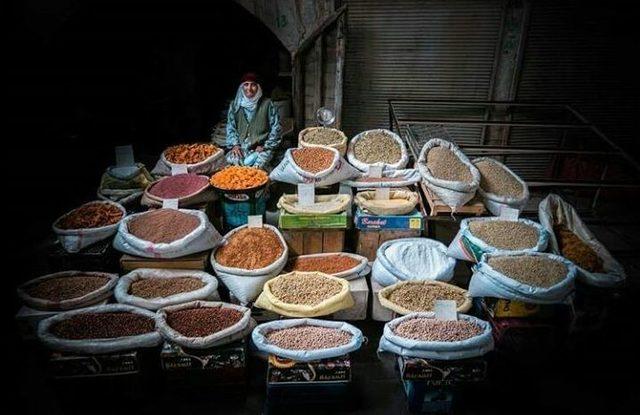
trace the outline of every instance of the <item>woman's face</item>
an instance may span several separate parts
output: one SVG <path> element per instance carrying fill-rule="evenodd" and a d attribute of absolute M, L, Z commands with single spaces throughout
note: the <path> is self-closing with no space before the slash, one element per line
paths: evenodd
<path fill-rule="evenodd" d="M 248 98 L 253 98 L 256 94 L 258 90 L 258 84 L 254 82 L 247 82 L 243 83 L 243 89 L 244 95 Z"/>

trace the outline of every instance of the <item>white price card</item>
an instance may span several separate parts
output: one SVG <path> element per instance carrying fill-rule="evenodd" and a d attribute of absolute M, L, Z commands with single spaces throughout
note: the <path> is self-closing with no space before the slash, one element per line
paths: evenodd
<path fill-rule="evenodd" d="M 372 178 L 382 178 L 383 166 L 370 166 L 369 169 L 369 177 Z"/>
<path fill-rule="evenodd" d="M 186 164 L 172 164 L 171 167 L 171 174 L 172 176 L 182 174 L 188 174 L 188 169 Z"/>
<path fill-rule="evenodd" d="M 518 220 L 519 216 L 519 211 L 518 209 L 514 209 L 506 206 L 503 206 L 500 211 L 500 218 L 502 218 L 508 220 Z"/>
<path fill-rule="evenodd" d="M 177 210 L 179 206 L 179 199 L 163 199 L 162 207 L 168 209 L 175 209 Z"/>
<path fill-rule="evenodd" d="M 297 185 L 298 195 L 298 204 L 301 206 L 309 206 L 315 204 L 315 187 L 313 183 L 305 183 Z"/>
<path fill-rule="evenodd" d="M 376 188 L 375 190 L 374 199 L 377 200 L 388 200 L 390 197 L 390 188 Z"/>
<path fill-rule="evenodd" d="M 248 227 L 251 228 L 262 228 L 263 226 L 263 222 L 262 215 L 249 215 L 248 218 Z"/>
<path fill-rule="evenodd" d="M 457 320 L 457 306 L 455 300 L 436 300 L 434 308 L 435 314 L 436 319 L 441 320 Z"/>
<path fill-rule="evenodd" d="M 135 165 L 133 150 L 132 145 L 126 145 L 124 146 L 116 146 L 115 148 L 116 164 L 118 167 L 131 166 Z"/>

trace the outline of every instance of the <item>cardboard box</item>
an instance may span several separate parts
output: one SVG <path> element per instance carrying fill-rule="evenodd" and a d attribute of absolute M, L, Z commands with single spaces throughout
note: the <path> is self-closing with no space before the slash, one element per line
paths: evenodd
<path fill-rule="evenodd" d="M 87 378 L 136 374 L 140 372 L 139 351 L 129 351 L 108 354 L 96 355 L 79 355 L 56 352 L 52 353 L 47 364 L 47 370 L 50 376 L 56 379 Z"/>
<path fill-rule="evenodd" d="M 307 229 L 305 230 L 282 230 L 283 236 L 289 248 L 289 256 L 296 256 L 308 254 L 323 253 L 343 252 L 345 244 L 345 230 L 332 229 L 318 230 Z"/>
<path fill-rule="evenodd" d="M 371 279 L 372 295 L 372 320 L 386 322 L 398 317 L 397 313 L 389 309 L 382 306 L 378 298 L 378 294 L 384 287 L 379 284 L 375 280 Z"/>
<path fill-rule="evenodd" d="M 369 293 L 369 288 L 365 276 L 349 281 L 350 290 L 355 303 L 351 308 L 339 311 L 333 314 L 333 319 L 342 321 L 343 320 L 365 320 L 367 316 Z"/>
<path fill-rule="evenodd" d="M 398 364 L 400 371 L 401 377 L 403 381 L 418 381 L 423 382 L 430 386 L 451 386 L 469 383 L 480 382 L 486 379 L 487 373 L 487 360 L 483 357 L 455 360 L 436 360 L 398 356 Z"/>
<path fill-rule="evenodd" d="M 347 215 L 346 211 L 338 214 L 324 214 L 310 215 L 290 214 L 281 209 L 278 221 L 278 227 L 281 229 L 346 229 L 348 225 Z"/>
<path fill-rule="evenodd" d="M 424 218 L 419 209 L 414 209 L 410 214 L 393 216 L 391 215 L 377 215 L 369 214 L 359 208 L 357 208 L 355 213 L 354 222 L 356 228 L 362 230 L 422 230 L 424 227 Z"/>
<path fill-rule="evenodd" d="M 269 356 L 267 372 L 267 384 L 289 384 L 289 385 L 317 383 L 346 383 L 351 381 L 351 368 L 352 364 L 349 354 L 329 359 L 324 359 L 308 362 L 298 362 L 286 359 L 278 358 L 272 355 Z"/>

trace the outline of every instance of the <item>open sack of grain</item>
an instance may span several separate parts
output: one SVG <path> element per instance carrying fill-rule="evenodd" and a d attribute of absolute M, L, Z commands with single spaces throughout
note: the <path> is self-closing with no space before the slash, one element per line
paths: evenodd
<path fill-rule="evenodd" d="M 368 262 L 367 258 L 360 255 L 350 253 L 340 252 L 338 253 L 324 253 L 304 255 L 298 256 L 290 260 L 285 267 L 285 271 L 290 272 L 294 271 L 305 272 L 319 272 L 348 280 L 355 279 L 364 276 L 369 270 Z"/>
<path fill-rule="evenodd" d="M 283 209 L 288 213 L 292 214 L 305 215 L 328 214 L 334 214 L 343 212 L 349 207 L 351 200 L 351 195 L 340 194 L 330 195 L 315 195 L 314 200 L 314 204 L 310 205 L 300 205 L 298 201 L 298 194 L 287 195 L 282 195 L 277 204 L 278 208 Z"/>
<path fill-rule="evenodd" d="M 254 305 L 260 308 L 266 309 L 288 317 L 315 317 L 328 315 L 353 306 L 354 301 L 351 295 L 348 281 L 319 272 L 302 272 L 294 271 L 277 277 L 266 282 L 262 291 Z"/>
<path fill-rule="evenodd" d="M 125 204 L 132 202 L 141 196 L 144 190 L 154 179 L 142 163 L 138 163 L 132 166 L 111 166 L 103 173 L 97 193 L 98 198 Z"/>
<path fill-rule="evenodd" d="M 292 184 L 307 183 L 313 183 L 318 186 L 331 185 L 356 176 L 358 173 L 356 169 L 344 160 L 338 151 L 334 148 L 323 146 L 312 146 L 314 147 L 296 148 L 291 148 L 287 150 L 282 161 L 270 172 L 269 179 Z"/>
<path fill-rule="evenodd" d="M 472 305 L 472 299 L 466 290 L 451 284 L 437 281 L 403 281 L 386 287 L 377 293 L 381 305 L 386 308 L 390 309 L 399 314 L 404 315 L 416 312 L 422 312 L 433 311 L 436 300 L 451 300 L 456 302 L 458 312 L 466 312 L 470 310 Z"/>
<path fill-rule="evenodd" d="M 166 199 L 177 199 L 179 207 L 184 208 L 213 201 L 216 197 L 214 190 L 210 186 L 210 178 L 204 175 L 188 174 L 179 174 L 171 176 L 166 176 L 152 183 L 145 189 L 141 204 L 147 206 L 160 207 Z"/>
<path fill-rule="evenodd" d="M 484 253 L 503 252 L 544 252 L 547 246 L 549 235 L 540 224 L 526 219 L 508 220 L 498 217 L 491 217 L 487 218 L 466 218 L 461 221 L 459 230 L 446 252 L 450 257 L 473 262 L 478 262 Z"/>
<path fill-rule="evenodd" d="M 126 211 L 124 207 L 118 203 L 107 201 L 93 201 L 84 204 L 60 217 L 53 223 L 52 228 L 64 250 L 71 253 L 75 253 L 95 243 L 108 238 L 115 234 L 120 223 L 126 215 Z"/>
<path fill-rule="evenodd" d="M 526 205 L 529 199 L 529 192 L 528 187 L 524 181 L 505 165 L 491 158 L 485 157 L 473 159 L 472 163 L 479 170 L 481 178 L 478 192 L 483 199 L 483 203 L 490 212 L 497 216 L 501 214 L 502 208 L 507 207 L 521 211 Z"/>
<path fill-rule="evenodd" d="M 45 346 L 56 351 L 84 354 L 102 354 L 158 346 L 162 340 L 161 336 L 156 329 L 155 312 L 128 305 L 120 304 L 108 304 L 64 312 L 53 316 L 41 321 L 38 326 L 38 338 Z"/>
<path fill-rule="evenodd" d="M 419 195 L 415 192 L 404 190 L 394 190 L 389 192 L 389 199 L 375 199 L 375 191 L 364 191 L 357 193 L 354 200 L 359 207 L 367 212 L 377 215 L 402 215 L 407 214 L 414 210 L 419 200 Z"/>
<path fill-rule="evenodd" d="M 361 132 L 350 140 L 347 153 L 347 160 L 360 171 L 364 172 L 368 172 L 370 166 L 379 166 L 383 167 L 383 171 L 389 171 L 402 169 L 407 165 L 409 157 L 406 147 L 402 139 L 397 134 L 385 129 L 375 129 Z"/>
<path fill-rule="evenodd" d="M 120 303 L 132 305 L 154 311 L 163 307 L 198 300 L 220 299 L 217 292 L 218 282 L 216 278 L 206 272 L 191 270 L 171 270 L 144 268 L 139 268 L 123 276 L 119 279 L 114 291 L 115 298 Z"/>
<path fill-rule="evenodd" d="M 469 294 L 473 297 L 492 297 L 538 304 L 553 304 L 565 302 L 574 289 L 574 282 L 576 275 L 576 267 L 569 261 L 562 257 L 553 254 L 535 252 L 531 253 L 491 253 L 483 255 L 480 262 L 474 267 L 474 271 L 469 284 Z"/>
<path fill-rule="evenodd" d="M 224 345 L 241 339 L 250 334 L 257 324 L 251 317 L 250 309 L 237 305 L 220 302 L 195 301 L 161 308 L 156 314 L 156 320 L 157 326 L 163 338 L 182 347 L 197 349 L 202 349 Z"/>
<path fill-rule="evenodd" d="M 459 314 L 457 320 L 437 320 L 434 312 L 420 312 L 406 315 L 395 319 L 385 324 L 377 352 L 389 352 L 401 356 L 440 360 L 452 360 L 472 358 L 481 356 L 493 350 L 494 344 L 491 326 L 488 322 L 469 315 Z"/>
<path fill-rule="evenodd" d="M 354 178 L 341 182 L 348 186 L 361 189 L 374 188 L 384 188 L 382 187 L 397 188 L 406 187 L 418 183 L 421 179 L 419 171 L 415 169 L 402 169 L 398 170 L 389 170 L 383 171 L 381 178 L 374 177 L 370 177 L 368 172 L 362 172 Z"/>
<path fill-rule="evenodd" d="M 323 146 L 334 148 L 339 152 L 341 156 L 345 155 L 347 148 L 347 136 L 341 131 L 333 128 L 321 127 L 308 127 L 299 132 L 298 139 L 298 146 L 302 148 L 306 147 Z"/>
<path fill-rule="evenodd" d="M 232 230 L 224 236 L 222 243 L 213 252 L 210 260 L 215 273 L 235 297 L 243 304 L 247 304 L 253 301 L 262 291 L 265 282 L 279 274 L 287 263 L 288 257 L 288 247 L 281 232 L 276 228 L 270 225 L 264 224 L 262 228 L 249 228 L 247 224 Z"/>
<path fill-rule="evenodd" d="M 440 139 L 431 139 L 422 148 L 417 165 L 426 186 L 432 191 L 448 206 L 454 210 L 465 204 L 473 198 L 480 183 L 480 173 L 456 145 L 448 141 Z"/>
<path fill-rule="evenodd" d="M 151 258 L 175 258 L 211 249 L 220 242 L 221 236 L 213 226 L 204 212 L 195 210 L 181 209 L 169 209 L 164 208 L 131 215 L 121 222 L 114 243 L 114 247 L 122 252 L 137 256 Z"/>
<path fill-rule="evenodd" d="M 182 144 L 169 147 L 163 151 L 156 165 L 151 173 L 157 176 L 167 176 L 172 174 L 172 169 L 179 165 L 186 165 L 188 173 L 196 174 L 211 175 L 212 173 L 225 165 L 224 151 L 212 144 L 208 143 L 196 143 L 192 144 Z"/>
<path fill-rule="evenodd" d="M 384 242 L 378 249 L 372 269 L 372 278 L 381 285 L 386 287 L 401 281 L 422 280 L 450 281 L 453 277 L 455 264 L 455 259 L 447 256 L 446 251 L 446 246 L 439 242 L 428 238 L 403 238 Z"/>
<path fill-rule="evenodd" d="M 306 318 L 301 319 L 292 319 L 278 320 L 258 325 L 252 332 L 252 344 L 262 355 L 272 355 L 297 361 L 305 362 L 336 357 L 351 353 L 359 349 L 364 341 L 364 336 L 359 329 L 345 322 L 321 320 Z"/>
<path fill-rule="evenodd" d="M 67 271 L 63 271 L 42 276 L 28 281 L 18 287 L 17 294 L 21 301 L 27 306 L 37 310 L 56 311 L 68 310 L 92 306 L 107 299 L 111 296 L 119 275 L 101 272 Z"/>
<path fill-rule="evenodd" d="M 593 234 L 579 216 L 574 207 L 555 194 L 549 194 L 539 205 L 538 212 L 540 222 L 550 235 L 551 247 L 553 252 L 566 258 L 574 263 L 578 269 L 578 279 L 587 284 L 600 287 L 608 287 L 618 285 L 626 279 L 626 274 L 623 267 L 611 254 L 606 248 Z"/>

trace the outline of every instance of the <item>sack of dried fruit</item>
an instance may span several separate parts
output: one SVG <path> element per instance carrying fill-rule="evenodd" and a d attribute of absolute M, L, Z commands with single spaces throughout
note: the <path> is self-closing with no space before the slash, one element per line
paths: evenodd
<path fill-rule="evenodd" d="M 255 322 L 251 317 L 250 309 L 237 305 L 220 302 L 194 301 L 186 303 L 160 308 L 156 314 L 156 324 L 163 338 L 170 342 L 186 348 L 203 349 L 224 345 L 242 339 L 251 333 L 256 326 Z"/>
<path fill-rule="evenodd" d="M 593 286 L 606 287 L 618 285 L 626 279 L 626 274 L 624 268 L 611 254 L 606 248 L 593 234 L 579 216 L 574 207 L 555 194 L 549 194 L 539 205 L 538 212 L 540 222 L 550 235 L 550 244 L 553 252 L 566 258 L 574 263 L 578 269 L 578 277 L 580 281 Z"/>
<path fill-rule="evenodd" d="M 414 210 L 420 196 L 415 192 L 404 190 L 395 190 L 389 192 L 389 199 L 375 199 L 375 191 L 364 191 L 357 193 L 354 200 L 357 205 L 362 209 L 376 215 L 402 215 L 407 214 Z"/>
<path fill-rule="evenodd" d="M 315 203 L 311 205 L 300 205 L 298 202 L 298 194 L 286 195 L 285 193 L 279 200 L 277 204 L 277 208 L 284 209 L 287 213 L 294 214 L 303 215 L 334 214 L 344 212 L 349 206 L 351 202 L 351 196 L 343 194 L 329 195 L 315 195 L 314 201 Z"/>
<path fill-rule="evenodd" d="M 494 349 L 494 343 L 491 325 L 485 321 L 469 315 L 459 314 L 457 320 L 437 320 L 434 312 L 420 312 L 406 315 L 395 319 L 385 324 L 377 352 L 389 352 L 400 356 L 440 360 L 453 360 L 464 359 L 482 356 Z"/>
<path fill-rule="evenodd" d="M 364 341 L 364 336 L 359 329 L 345 322 L 303 318 L 301 319 L 289 319 L 272 321 L 258 325 L 252 332 L 252 345 L 263 355 L 272 355 L 296 361 L 305 362 L 336 357 L 351 353 L 359 349 Z"/>
<path fill-rule="evenodd" d="M 292 184 L 307 183 L 313 183 L 318 186 L 331 185 L 356 176 L 358 173 L 356 169 L 344 160 L 344 159 L 336 149 L 324 146 L 313 146 L 315 147 L 297 148 L 288 149 L 285 154 L 283 160 L 270 172 L 269 179 Z"/>
<path fill-rule="evenodd" d="M 279 274 L 287 263 L 288 255 L 288 247 L 281 232 L 276 228 L 270 225 L 265 224 L 260 228 L 251 228 L 246 225 L 236 228 L 227 233 L 218 247 L 213 251 L 210 260 L 215 273 L 238 301 L 244 305 L 253 301 L 262 291 L 264 283 Z"/>
<path fill-rule="evenodd" d="M 108 238 L 115 234 L 120 223 L 126 215 L 126 211 L 124 207 L 118 203 L 107 201 L 91 201 L 71 211 L 60 217 L 53 223 L 52 228 L 64 250 L 71 253 L 75 253 L 95 243 Z"/>
<path fill-rule="evenodd" d="M 305 272 L 320 272 L 348 280 L 359 278 L 365 276 L 370 270 L 367 258 L 360 255 L 343 252 L 337 253 L 322 253 L 297 256 L 289 261 L 284 269 L 288 272 L 296 271 Z"/>
<path fill-rule="evenodd" d="M 299 132 L 298 139 L 298 146 L 301 147 L 326 146 L 334 148 L 339 152 L 341 156 L 345 155 L 347 148 L 347 136 L 341 131 L 333 128 L 321 127 L 308 127 Z"/>
<path fill-rule="evenodd" d="M 450 281 L 453 277 L 456 260 L 446 255 L 446 246 L 439 242 L 428 238 L 403 238 L 385 242 L 378 249 L 372 269 L 372 278 L 382 286 L 388 286 L 401 281 L 422 280 Z"/>
<path fill-rule="evenodd" d="M 133 166 L 111 166 L 103 173 L 97 193 L 98 197 L 103 200 L 108 200 L 124 204 L 134 201 L 141 196 L 144 190 L 154 179 L 141 162 Z"/>
<path fill-rule="evenodd" d="M 185 208 L 191 206 L 207 203 L 216 200 L 216 193 L 210 185 L 210 179 L 208 176 L 192 174 L 178 174 L 171 176 L 167 176 L 151 183 L 145 188 L 141 203 L 142 205 L 155 207 L 162 206 L 164 200 L 171 199 L 177 199 L 179 206 Z"/>
<path fill-rule="evenodd" d="M 360 171 L 364 172 L 368 172 L 370 166 L 381 166 L 384 171 L 390 171 L 402 169 L 407 165 L 409 158 L 407 150 L 404 141 L 394 132 L 384 129 L 374 129 L 361 132 L 350 140 L 347 153 L 347 160 Z"/>
<path fill-rule="evenodd" d="M 426 186 L 432 191 L 448 206 L 454 210 L 465 204 L 473 198 L 480 183 L 480 174 L 478 170 L 454 143 L 440 139 L 431 139 L 422 148 L 417 165 Z"/>
<path fill-rule="evenodd" d="M 478 264 L 474 267 L 472 277 L 469 284 L 469 294 L 473 297 L 491 297 L 537 304 L 553 304 L 565 302 L 574 289 L 574 282 L 576 275 L 576 268 L 571 262 L 560 256 L 552 254 L 536 252 L 530 253 L 507 253 L 499 252 L 484 254 Z"/>
<path fill-rule="evenodd" d="M 422 312 L 433 311 L 436 300 L 449 300 L 456 301 L 457 307 L 457 311 L 462 313 L 467 312 L 472 308 L 472 299 L 466 290 L 451 284 L 437 281 L 424 281 L 403 281 L 384 288 L 378 292 L 378 297 L 381 305 L 386 308 L 390 309 L 399 314 L 404 315 L 416 312 Z"/>
<path fill-rule="evenodd" d="M 49 348 L 57 351 L 84 354 L 100 354 L 118 352 L 158 346 L 162 340 L 160 333 L 156 329 L 155 312 L 128 305 L 120 304 L 107 304 L 60 313 L 39 322 L 37 334 L 39 341 Z"/>
<path fill-rule="evenodd" d="M 394 188 L 407 187 L 418 183 L 421 179 L 419 171 L 415 169 L 401 169 L 399 170 L 387 170 L 382 172 L 382 177 L 378 178 L 374 177 L 369 177 L 369 173 L 362 172 L 355 178 L 343 181 L 342 183 L 348 186 L 361 189 L 374 188 L 381 188 L 385 187 Z"/>
<path fill-rule="evenodd" d="M 188 173 L 210 175 L 217 170 L 225 165 L 224 151 L 212 144 L 208 143 L 196 143 L 194 144 L 183 144 L 172 146 L 163 151 L 156 165 L 151 173 L 157 176 L 167 176 L 172 174 L 172 169 L 177 165 L 186 165 Z"/>
<path fill-rule="evenodd" d="M 508 220 L 498 217 L 489 217 L 487 218 L 466 218 L 461 221 L 459 230 L 448 249 L 447 254 L 453 258 L 474 262 L 478 262 L 483 254 L 502 251 L 511 252 L 544 252 L 547 246 L 549 235 L 540 224 L 526 219 Z"/>
<path fill-rule="evenodd" d="M 315 317 L 328 315 L 353 306 L 354 302 L 350 292 L 349 281 L 319 272 L 301 272 L 295 271 L 290 273 L 281 275 L 266 282 L 262 291 L 254 305 L 257 307 L 273 311 L 281 315 L 292 317 Z"/>
<path fill-rule="evenodd" d="M 131 215 L 121 222 L 113 245 L 119 251 L 136 256 L 151 258 L 175 258 L 212 249 L 221 240 L 221 236 L 213 226 L 204 212 L 196 210 L 164 208 Z"/>
<path fill-rule="evenodd" d="M 206 272 L 191 270 L 174 270 L 139 268 L 123 276 L 119 279 L 114 291 L 115 298 L 120 303 L 132 305 L 154 311 L 163 307 L 199 300 L 219 300 L 217 279 Z"/>
<path fill-rule="evenodd" d="M 472 163 L 477 168 L 480 173 L 480 183 L 478 192 L 483 199 L 483 203 L 490 212 L 497 216 L 501 214 L 502 208 L 507 207 L 521 211 L 526 205 L 529 199 L 529 192 L 527 184 L 524 181 L 505 165 L 491 158 L 485 157 L 473 159 Z"/>

